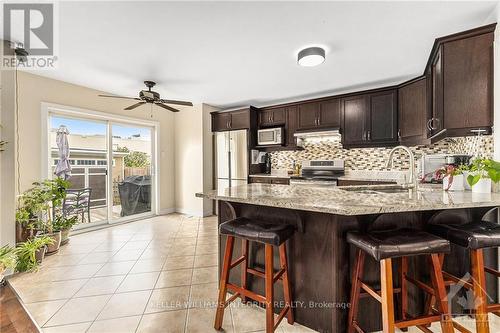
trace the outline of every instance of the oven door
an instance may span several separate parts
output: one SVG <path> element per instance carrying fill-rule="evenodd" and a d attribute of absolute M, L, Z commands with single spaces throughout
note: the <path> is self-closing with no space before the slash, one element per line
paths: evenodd
<path fill-rule="evenodd" d="M 262 146 L 265 145 L 278 145 L 282 144 L 282 132 L 281 134 L 282 129 L 280 128 L 275 128 L 271 129 L 264 129 L 258 130 L 258 145 Z"/>

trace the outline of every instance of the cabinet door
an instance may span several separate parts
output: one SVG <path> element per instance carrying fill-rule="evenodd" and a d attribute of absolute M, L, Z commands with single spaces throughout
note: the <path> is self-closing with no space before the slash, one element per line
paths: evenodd
<path fill-rule="evenodd" d="M 285 130 L 286 140 L 286 146 L 289 147 L 296 147 L 296 140 L 294 136 L 295 133 L 298 125 L 297 108 L 296 106 L 292 106 L 287 108 L 287 118 Z"/>
<path fill-rule="evenodd" d="M 244 129 L 249 129 L 250 127 L 250 123 L 249 110 L 242 110 L 240 111 L 236 111 L 230 112 L 231 117 L 230 120 L 230 126 L 229 126 L 231 130 Z"/>
<path fill-rule="evenodd" d="M 449 129 L 470 129 L 482 127 L 489 127 L 493 125 L 493 105 L 492 101 L 493 87 L 493 33 L 490 33 L 445 43 L 443 47 L 443 81 L 444 98 L 443 102 L 444 112 L 444 128 Z"/>
<path fill-rule="evenodd" d="M 333 127 L 340 127 L 340 99 L 331 99 L 333 100 L 324 101 L 320 103 L 319 111 L 318 116 L 318 121 L 319 127 L 326 127 L 324 128 Z"/>
<path fill-rule="evenodd" d="M 342 132 L 342 143 L 347 146 L 352 145 L 361 145 L 366 144 L 367 136 L 365 120 L 367 118 L 368 106 L 368 96 L 362 95 L 342 99 L 342 113 L 343 117 Z"/>
<path fill-rule="evenodd" d="M 298 105 L 298 129 L 310 129 L 315 128 L 319 125 L 317 123 L 319 107 L 319 103 L 307 103 Z"/>
<path fill-rule="evenodd" d="M 368 122 L 370 125 L 368 129 L 367 135 L 369 143 L 388 142 L 395 142 L 398 140 L 397 135 L 397 95 L 395 90 L 383 92 L 370 95 L 370 111 L 368 117 Z"/>
<path fill-rule="evenodd" d="M 428 124 L 430 128 L 430 132 L 431 136 L 439 132 L 443 129 L 443 107 L 444 109 L 443 100 L 443 70 L 442 51 L 442 47 L 441 47 L 433 60 L 432 67 L 432 117 L 429 121 Z"/>
<path fill-rule="evenodd" d="M 259 113 L 259 127 L 263 127 L 270 126 L 272 123 L 272 116 L 273 112 L 270 110 L 261 110 Z"/>
<path fill-rule="evenodd" d="M 400 88 L 398 92 L 398 111 L 399 117 L 398 121 L 399 125 L 399 141 L 404 144 L 410 144 L 415 145 L 420 144 L 424 144 L 427 137 L 427 130 L 426 126 L 427 116 L 427 81 L 425 77 Z"/>
<path fill-rule="evenodd" d="M 231 117 L 229 112 L 226 112 L 222 113 L 216 113 L 212 114 L 212 131 L 215 132 L 225 131 L 230 129 L 230 123 Z"/>

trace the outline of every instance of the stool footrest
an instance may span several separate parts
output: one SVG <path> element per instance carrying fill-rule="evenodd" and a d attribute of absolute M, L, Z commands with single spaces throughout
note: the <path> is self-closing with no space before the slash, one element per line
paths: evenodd
<path fill-rule="evenodd" d="M 500 272 L 494 269 L 487 267 L 483 268 L 485 269 L 485 271 L 489 273 L 498 277 L 500 277 Z"/>
<path fill-rule="evenodd" d="M 381 303 L 382 301 L 381 296 L 379 293 L 363 282 L 361 281 L 359 281 L 360 285 L 360 287 L 374 298 L 379 302 Z"/>
<path fill-rule="evenodd" d="M 472 289 L 473 287 L 473 286 L 470 282 L 463 279 L 461 279 L 447 272 L 443 271 L 443 276 L 445 279 L 445 283 L 449 282 L 446 280 L 451 280 L 452 282 L 456 284 L 460 284 L 464 287 L 468 289 Z"/>
<path fill-rule="evenodd" d="M 225 301 L 224 306 L 225 307 L 226 307 L 233 301 L 237 298 L 241 296 L 239 292 L 235 292 L 230 298 Z"/>
<path fill-rule="evenodd" d="M 245 256 L 242 256 L 240 257 L 230 264 L 230 267 L 231 269 L 243 262 L 245 260 Z"/>
<path fill-rule="evenodd" d="M 274 329 L 276 329 L 279 325 L 281 321 L 287 313 L 287 312 L 291 310 L 290 305 L 286 305 L 280 312 L 277 319 L 276 320 L 274 325 Z"/>
<path fill-rule="evenodd" d="M 234 292 L 244 296 L 250 298 L 255 301 L 262 303 L 266 303 L 266 298 L 263 296 L 246 289 L 244 289 L 240 287 L 230 283 L 227 283 L 227 289 Z"/>
<path fill-rule="evenodd" d="M 412 326 L 416 326 L 428 324 L 433 322 L 437 322 L 441 320 L 441 315 L 423 315 L 425 316 L 415 317 L 414 318 L 407 320 L 399 321 L 395 323 L 395 327 L 400 328 L 404 328 Z"/>

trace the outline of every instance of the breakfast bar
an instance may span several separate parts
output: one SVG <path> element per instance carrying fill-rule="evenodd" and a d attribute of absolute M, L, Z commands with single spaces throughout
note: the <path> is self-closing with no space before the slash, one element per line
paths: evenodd
<path fill-rule="evenodd" d="M 432 186 L 421 187 L 415 192 L 392 185 L 329 187 L 295 185 L 250 184 L 199 193 L 198 197 L 218 200 L 218 224 L 239 217 L 262 220 L 294 225 L 296 232 L 288 241 L 288 251 L 289 271 L 292 290 L 295 321 L 319 332 L 346 332 L 351 280 L 355 249 L 346 241 L 346 233 L 352 231 L 371 232 L 406 227 L 426 230 L 429 223 L 453 223 L 487 219 L 497 221 L 498 217 L 495 208 L 500 205 L 500 193 L 447 192 Z M 362 298 L 359 307 L 359 324 L 367 331 L 381 330 L 380 304 L 370 298 Z M 451 254 L 446 257 L 444 269 L 456 276 L 464 276 L 469 270 L 469 257 L 462 248 L 452 245 Z M 417 315 L 424 310 L 425 297 L 418 289 L 409 288 L 409 304 L 408 312 Z M 377 261 L 367 258 L 365 264 L 364 282 L 377 286 L 380 277 Z M 264 268 L 264 246 L 255 242 L 250 248 L 249 266 Z M 425 280 L 428 273 L 428 263 L 420 257 L 410 257 L 408 263 L 411 272 Z M 485 264 L 497 268 L 497 249 L 487 249 L 484 256 Z M 247 285 L 252 291 L 263 294 L 265 284 L 259 279 L 249 277 Z M 487 277 L 488 295 L 492 301 L 497 301 L 497 279 Z M 241 275 L 236 266 L 228 280 L 238 285 Z M 463 313 L 456 297 L 451 304 L 453 314 Z M 221 235 L 219 241 L 220 264 L 224 252 L 225 236 Z M 284 299 L 280 288 L 275 288 L 275 299 L 278 303 Z M 233 257 L 238 258 L 241 247 L 236 238 Z M 395 273 L 399 262 L 395 261 Z"/>

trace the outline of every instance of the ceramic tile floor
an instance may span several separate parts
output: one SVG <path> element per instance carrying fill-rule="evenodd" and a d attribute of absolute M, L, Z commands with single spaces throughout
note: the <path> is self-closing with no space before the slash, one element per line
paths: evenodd
<path fill-rule="evenodd" d="M 16 275 L 9 280 L 32 316 L 45 333 L 111 332 L 116 333 L 139 332 L 216 332 L 212 327 L 215 311 L 211 305 L 217 300 L 217 230 L 216 217 L 198 218 L 177 214 L 152 218 L 73 236 L 69 244 L 62 247 L 58 254 L 46 257 L 38 272 Z M 261 309 L 236 303 L 226 310 L 223 327 L 226 332 L 261 332 L 265 327 L 265 312 Z M 285 319 L 277 332 L 314 332 L 297 324 L 293 326 L 287 324 Z"/>
<path fill-rule="evenodd" d="M 45 333 L 110 332 L 114 333 L 143 332 L 179 333 L 188 332 L 215 332 L 212 326 L 215 312 L 212 306 L 217 298 L 217 226 L 215 217 L 198 218 L 177 214 L 170 214 L 73 236 L 69 244 L 65 246 L 55 255 L 46 258 L 38 272 L 17 275 L 9 280 L 30 313 Z M 235 302 L 226 311 L 223 327 L 227 333 L 264 332 L 265 314 L 262 309 Z M 290 326 L 284 319 L 277 333 L 314 332 L 297 324 Z M 500 332 L 500 320 L 492 314 L 491 321 L 491 332 Z M 474 322 L 460 317 L 462 324 L 474 332 Z M 432 332 L 441 332 L 437 323 L 432 326 Z M 408 332 L 421 332 L 412 328 Z"/>

